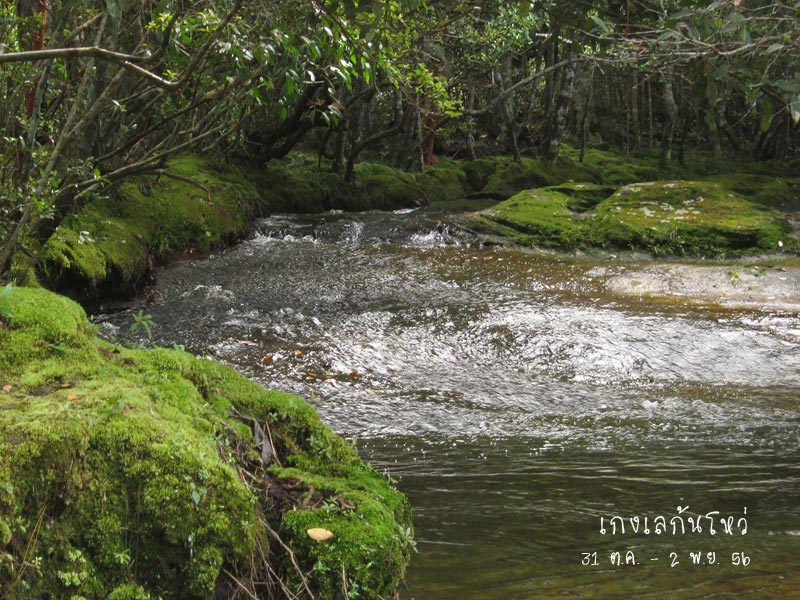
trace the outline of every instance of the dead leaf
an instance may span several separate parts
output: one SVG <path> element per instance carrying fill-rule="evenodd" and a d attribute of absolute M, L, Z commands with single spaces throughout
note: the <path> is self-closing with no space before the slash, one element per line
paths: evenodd
<path fill-rule="evenodd" d="M 320 528 L 312 528 L 307 530 L 307 533 L 310 538 L 316 541 L 325 541 L 334 538 L 334 533 L 326 529 Z"/>
<path fill-rule="evenodd" d="M 329 385 L 336 386 L 336 382 L 334 379 L 328 378 L 329 379 L 324 379 L 323 382 Z"/>
<path fill-rule="evenodd" d="M 263 363 L 266 365 L 268 365 L 272 364 L 273 360 L 273 354 L 267 354 L 263 359 Z"/>
<path fill-rule="evenodd" d="M 74 394 L 69 394 L 68 393 L 67 398 L 69 401 L 75 401 L 79 399 L 79 396 Z"/>
<path fill-rule="evenodd" d="M 2 388 L 4 392 L 9 393 L 13 391 L 13 386 L 9 384 L 7 384 L 2 387 Z"/>
<path fill-rule="evenodd" d="M 303 354 L 301 350 L 295 350 L 295 356 L 298 357 L 302 355 Z"/>
<path fill-rule="evenodd" d="M 354 370 L 348 375 L 353 378 L 359 378 L 363 376 L 359 373 L 359 372 Z"/>

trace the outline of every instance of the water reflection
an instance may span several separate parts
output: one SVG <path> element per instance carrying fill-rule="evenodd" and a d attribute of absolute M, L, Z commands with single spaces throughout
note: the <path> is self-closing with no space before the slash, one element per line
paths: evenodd
<path fill-rule="evenodd" d="M 366 441 L 360 450 L 372 463 L 399 479 L 399 486 L 414 499 L 419 552 L 412 564 L 403 598 L 430 599 L 641 598 L 792 597 L 799 588 L 800 542 L 793 513 L 800 502 L 800 472 L 797 452 L 779 457 L 769 453 L 707 445 L 668 450 L 658 445 L 645 445 L 623 452 L 592 451 L 579 448 L 545 448 L 540 440 L 442 440 L 438 443 L 414 437 Z M 676 506 L 690 507 L 684 514 L 702 515 L 714 511 L 740 518 L 747 507 L 748 534 L 725 536 L 719 523 L 715 533 L 672 535 L 669 526 L 666 535 L 633 534 L 612 536 L 600 534 L 599 516 L 665 516 L 668 520 L 677 514 Z M 637 564 L 617 566 L 611 564 L 611 552 L 632 553 Z"/>

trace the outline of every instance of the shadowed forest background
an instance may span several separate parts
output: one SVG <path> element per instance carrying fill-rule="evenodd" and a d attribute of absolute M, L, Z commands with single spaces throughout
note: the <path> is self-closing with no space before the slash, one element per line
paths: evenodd
<path fill-rule="evenodd" d="M 95 198 L 111 195 L 124 180 L 144 174 L 191 179 L 166 167 L 173 156 L 190 151 L 229 157 L 259 167 L 300 147 L 329 159 L 330 169 L 353 182 L 357 160 L 366 157 L 406 170 L 421 170 L 442 155 L 461 159 L 499 153 L 557 161 L 565 142 L 583 153 L 587 145 L 633 152 L 655 148 L 662 168 L 684 159 L 687 148 L 704 148 L 717 157 L 797 161 L 800 82 L 797 64 L 800 16 L 794 3 L 741 0 L 719 0 L 709 3 L 675 1 L 533 2 L 460 2 L 315 1 L 262 3 L 234 2 L 75 2 L 52 0 L 22 0 L 2 3 L 0 66 L 2 137 L 0 141 L 0 273 L 25 272 L 60 223 Z"/>

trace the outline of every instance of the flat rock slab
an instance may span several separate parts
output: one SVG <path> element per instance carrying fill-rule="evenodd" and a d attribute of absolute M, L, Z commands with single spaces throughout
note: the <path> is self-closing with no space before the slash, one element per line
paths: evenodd
<path fill-rule="evenodd" d="M 800 268 L 794 267 L 769 268 L 752 265 L 747 266 L 666 264 L 653 264 L 628 269 L 609 278 L 605 284 L 610 293 L 626 295 L 673 297 L 704 303 L 718 304 L 723 306 L 800 312 Z"/>

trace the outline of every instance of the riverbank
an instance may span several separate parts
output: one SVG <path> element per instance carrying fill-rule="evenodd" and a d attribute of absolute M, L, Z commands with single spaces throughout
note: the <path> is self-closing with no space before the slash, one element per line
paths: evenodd
<path fill-rule="evenodd" d="M 40 284 L 88 304 L 111 298 L 127 299 L 144 290 L 156 266 L 178 256 L 203 255 L 251 235 L 255 219 L 272 213 L 383 210 L 430 206 L 441 210 L 463 212 L 460 225 L 503 243 L 562 251 L 636 251 L 657 257 L 734 258 L 763 253 L 796 253 L 799 249 L 800 181 L 791 165 L 715 161 L 700 153 L 682 167 L 658 170 L 656 157 L 645 152 L 629 155 L 591 149 L 582 164 L 569 148 L 556 164 L 525 157 L 517 164 L 507 157 L 490 157 L 469 161 L 441 160 L 421 173 L 407 173 L 376 163 L 359 163 L 352 184 L 330 170 L 329 164 L 302 153 L 260 167 L 187 155 L 176 158 L 158 175 L 127 182 L 109 196 L 97 198 L 78 213 L 67 218 L 40 253 L 33 269 Z"/>
<path fill-rule="evenodd" d="M 180 349 L 133 350 L 101 341 L 78 304 L 43 289 L 14 288 L 2 300 L 3 316 L 0 320 L 0 362 L 4 365 L 0 387 L 0 595 L 10 599 L 58 597 L 125 600 L 167 597 L 179 599 L 221 597 L 243 590 L 264 594 L 267 587 L 308 590 L 317 598 L 341 597 L 343 588 L 358 589 L 362 598 L 392 597 L 402 578 L 412 545 L 410 510 L 406 499 L 360 459 L 352 447 L 321 423 L 314 409 L 295 396 L 267 390 L 219 363 L 195 358 Z"/>

